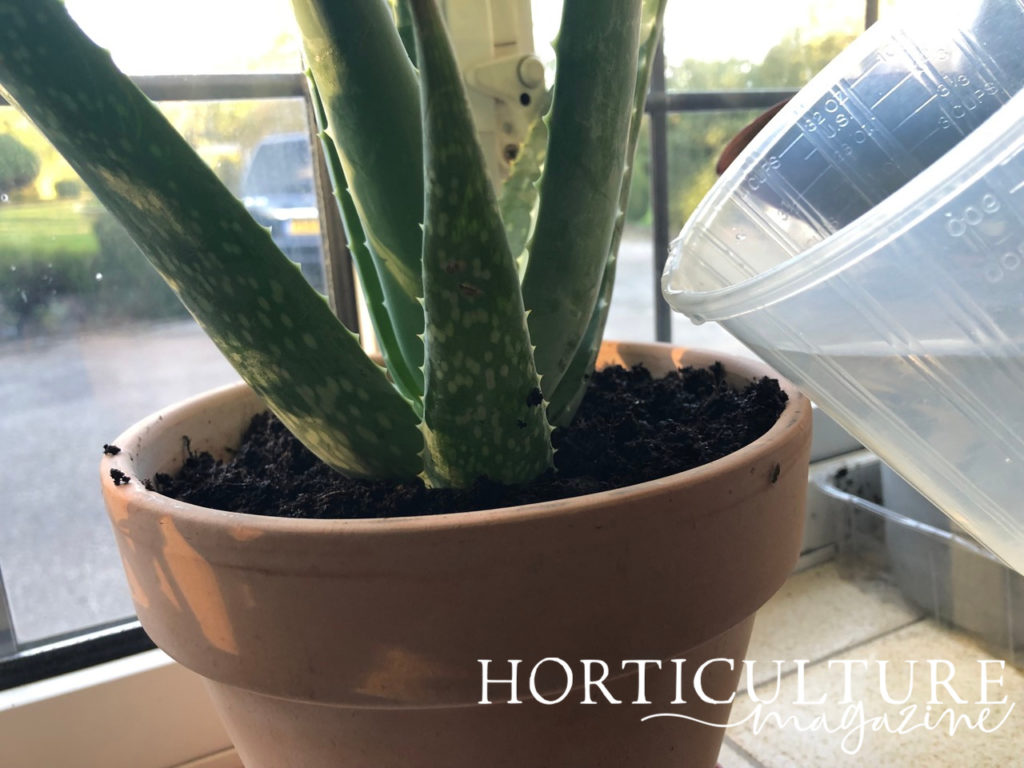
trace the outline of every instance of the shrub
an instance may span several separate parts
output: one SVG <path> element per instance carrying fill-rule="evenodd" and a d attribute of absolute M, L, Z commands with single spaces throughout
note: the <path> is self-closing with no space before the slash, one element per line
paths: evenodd
<path fill-rule="evenodd" d="M 0 246 L 0 324 L 19 337 L 34 332 L 53 330 L 58 321 L 54 311 L 59 307 L 72 309 L 75 322 L 152 320 L 186 317 L 187 312 L 153 267 L 139 255 L 137 247 L 113 217 L 104 212 L 98 216 L 93 226 L 99 249 L 82 251 L 67 247 L 50 248 L 42 243 L 35 247 L 30 243 Z"/>
<path fill-rule="evenodd" d="M 109 214 L 105 212 L 98 216 L 94 224 L 94 230 L 99 246 L 93 265 L 93 280 L 96 292 L 95 307 L 89 314 L 101 319 L 117 318 L 122 320 L 163 319 L 187 316 L 187 312 L 173 292 L 142 254 L 122 226 Z"/>
<path fill-rule="evenodd" d="M 76 199 L 82 194 L 82 183 L 75 179 L 63 179 L 55 182 L 54 189 L 57 197 L 61 199 Z"/>
<path fill-rule="evenodd" d="M 0 251 L 0 312 L 5 324 L 12 326 L 16 335 L 24 337 L 30 328 L 49 326 L 49 311 L 56 300 L 62 298 L 79 298 L 92 290 L 96 280 L 91 268 L 91 258 L 75 252 L 62 250 L 40 253 L 30 251 L 5 249 Z"/>
<path fill-rule="evenodd" d="M 40 161 L 34 152 L 10 134 L 0 134 L 0 193 L 8 193 L 29 185 L 34 181 L 40 171 Z"/>

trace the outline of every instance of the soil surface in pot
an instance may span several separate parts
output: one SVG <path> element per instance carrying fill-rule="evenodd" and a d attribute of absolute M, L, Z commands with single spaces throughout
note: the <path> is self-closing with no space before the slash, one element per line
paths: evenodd
<path fill-rule="evenodd" d="M 272 414 L 256 415 L 233 458 L 223 463 L 204 453 L 191 456 L 177 476 L 159 475 L 146 485 L 164 495 L 198 505 L 247 513 L 299 517 L 334 518 L 409 516 L 497 508 L 599 492 L 674 474 L 723 457 L 760 437 L 778 420 L 788 398 L 774 379 L 761 378 L 738 390 L 727 383 L 722 365 L 701 369 L 688 368 L 655 380 L 644 367 L 611 367 L 594 374 L 572 425 L 553 432 L 556 470 L 526 486 L 505 486 L 482 480 L 469 489 L 427 489 L 418 481 L 401 483 L 347 479 L 329 468 L 297 441 Z"/>

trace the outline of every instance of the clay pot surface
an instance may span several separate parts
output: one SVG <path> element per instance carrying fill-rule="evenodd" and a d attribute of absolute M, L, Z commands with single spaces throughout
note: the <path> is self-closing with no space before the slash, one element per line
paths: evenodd
<path fill-rule="evenodd" d="M 103 491 L 140 622 L 160 648 L 205 679 L 247 768 L 495 767 L 714 766 L 723 730 L 669 717 L 640 721 L 647 714 L 673 711 L 725 723 L 729 705 L 707 705 L 687 693 L 692 709 L 669 705 L 676 694 L 672 663 L 647 674 L 647 705 L 637 704 L 637 674 L 621 671 L 623 659 L 684 660 L 687 680 L 703 659 L 729 658 L 736 664 L 711 663 L 704 679 L 708 697 L 726 699 L 735 688 L 755 611 L 783 584 L 797 559 L 801 543 L 811 430 L 811 405 L 794 387 L 780 380 L 790 399 L 776 426 L 754 443 L 710 464 L 658 480 L 584 497 L 488 511 L 399 519 L 311 520 L 252 516 L 188 505 L 145 490 L 140 479 L 175 470 L 185 459 L 184 435 L 195 449 L 224 456 L 262 405 L 244 384 L 232 385 L 166 409 L 129 429 L 116 441 L 123 451 L 102 461 Z M 643 363 L 657 376 L 682 365 L 703 366 L 720 359 L 738 381 L 773 373 L 749 360 L 662 345 L 605 343 L 598 365 Z M 575 671 L 574 688 L 561 704 L 543 705 L 529 698 L 529 672 L 536 663 L 551 656 L 567 661 Z M 481 659 L 490 659 L 494 678 L 509 677 L 509 659 L 522 659 L 517 686 L 524 704 L 482 704 Z M 581 705 L 584 659 L 604 660 L 611 669 L 607 686 L 624 704 Z M 535 682 L 550 699 L 564 689 L 567 678 L 549 661 Z M 133 481 L 115 487 L 109 470 L 125 471 Z M 493 698 L 508 700 L 509 686 L 495 685 Z"/>

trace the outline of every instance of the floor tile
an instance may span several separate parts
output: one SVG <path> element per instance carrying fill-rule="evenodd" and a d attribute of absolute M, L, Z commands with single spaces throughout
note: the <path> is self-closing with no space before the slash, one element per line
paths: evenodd
<path fill-rule="evenodd" d="M 905 600 L 898 589 L 875 574 L 840 560 L 834 560 L 790 577 L 779 592 L 758 612 L 748 655 L 755 663 L 754 683 L 758 684 L 776 676 L 772 660 L 783 660 L 783 672 L 795 670 L 794 660 L 805 659 L 811 662 L 831 656 L 841 649 L 857 645 L 922 619 L 923 612 Z M 745 675 L 741 680 L 741 687 L 746 687 Z"/>
<path fill-rule="evenodd" d="M 723 745 L 719 755 L 719 764 L 724 768 L 763 768 L 759 763 L 754 762 L 727 738 Z"/>

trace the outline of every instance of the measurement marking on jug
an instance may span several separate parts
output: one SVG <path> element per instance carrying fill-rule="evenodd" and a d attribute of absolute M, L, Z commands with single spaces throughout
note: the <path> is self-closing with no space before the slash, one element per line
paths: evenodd
<path fill-rule="evenodd" d="M 750 191 L 757 191 L 763 184 L 767 182 L 771 172 L 777 170 L 781 167 L 781 163 L 777 157 L 773 155 L 761 162 L 746 178 L 744 183 Z"/>
<path fill-rule="evenodd" d="M 871 109 L 874 110 L 888 98 L 894 94 L 906 82 L 912 78 L 911 74 L 906 74 L 897 84 L 871 105 Z"/>
<path fill-rule="evenodd" d="M 946 113 L 939 118 L 938 123 L 939 127 L 944 130 L 953 126 L 956 121 L 964 119 L 989 100 L 995 98 L 998 105 L 1004 100 L 999 98 L 1000 90 L 996 84 L 986 79 L 982 72 L 980 85 L 975 86 L 966 74 L 960 73 L 954 77 L 950 75 L 942 75 L 942 81 L 936 85 L 936 92 L 942 98 L 947 99 L 951 96 L 956 96 L 960 101 L 948 103 Z"/>
<path fill-rule="evenodd" d="M 977 227 L 987 216 L 999 211 L 1001 207 L 1000 200 L 990 193 L 982 196 L 977 205 L 971 203 L 965 207 L 958 217 L 949 212 L 945 212 L 946 224 L 946 229 L 949 235 L 955 238 L 962 236 L 967 231 L 968 227 Z"/>
<path fill-rule="evenodd" d="M 916 118 L 938 98 L 933 95 L 928 98 L 919 106 L 910 113 L 907 117 L 902 120 L 895 126 L 894 130 L 898 130 L 910 121 Z"/>

